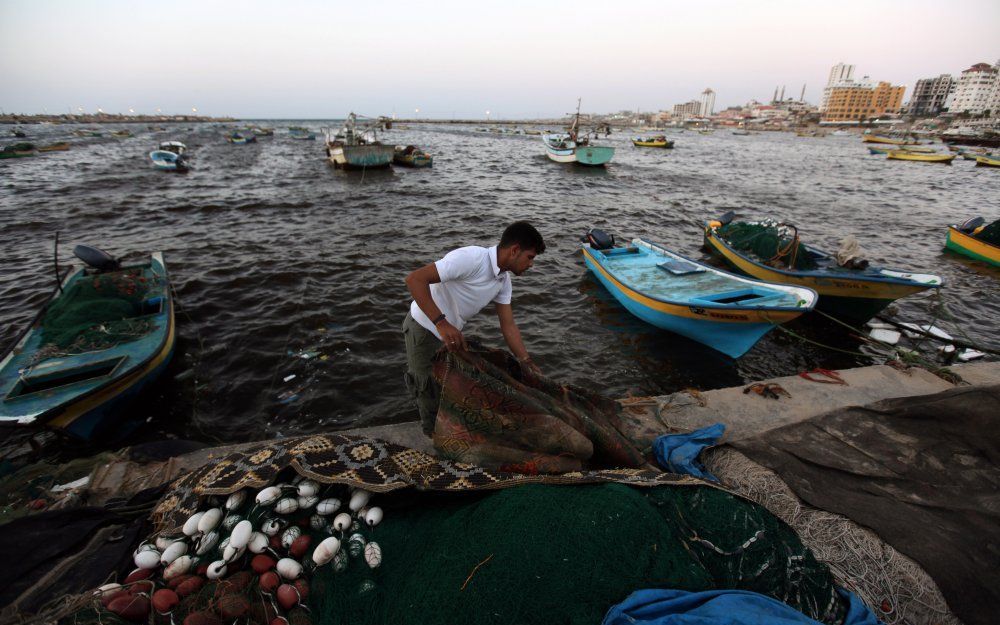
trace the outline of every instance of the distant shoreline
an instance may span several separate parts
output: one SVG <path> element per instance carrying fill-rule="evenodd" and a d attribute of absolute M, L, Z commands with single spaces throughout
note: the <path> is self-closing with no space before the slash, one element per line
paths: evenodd
<path fill-rule="evenodd" d="M 222 117 L 224 118 L 190 115 L 116 115 L 100 114 L 63 115 L 40 114 L 8 114 L 0 115 L 0 124 L 39 124 L 43 123 L 58 124 L 90 124 L 113 123 L 168 123 L 213 122 L 237 122 L 236 118 Z"/>

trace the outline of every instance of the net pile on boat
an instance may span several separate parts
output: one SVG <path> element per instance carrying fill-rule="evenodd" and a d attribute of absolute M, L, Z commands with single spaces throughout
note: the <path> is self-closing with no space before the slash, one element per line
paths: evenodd
<path fill-rule="evenodd" d="M 327 435 L 284 440 L 236 453 L 179 480 L 157 508 L 160 531 L 134 553 L 138 569 L 125 577 L 127 588 L 109 587 L 72 618 L 77 624 L 141 622 L 182 625 L 262 624 L 319 625 L 382 623 L 599 623 L 607 609 L 639 588 L 664 587 L 691 590 L 735 588 L 767 594 L 824 623 L 840 623 L 846 610 L 828 569 L 818 562 L 787 525 L 760 506 L 692 478 L 639 470 L 596 471 L 547 476 L 501 473 L 443 460 L 374 439 Z"/>
<path fill-rule="evenodd" d="M 986 226 L 975 235 L 975 238 L 995 246 L 1000 246 L 1000 220 L 997 220 Z"/>
<path fill-rule="evenodd" d="M 817 267 L 816 263 L 792 230 L 786 226 L 772 221 L 763 221 L 759 222 L 734 222 L 718 227 L 716 231 L 732 248 L 750 254 L 758 261 L 779 268 L 793 268 L 799 270 L 811 270 Z"/>
<path fill-rule="evenodd" d="M 106 348 L 148 334 L 152 329 L 152 323 L 145 319 L 136 319 L 142 312 L 142 302 L 156 285 L 145 277 L 141 269 L 136 269 L 81 277 L 55 299 L 41 320 L 42 345 L 47 349 L 67 353 L 77 353 Z"/>

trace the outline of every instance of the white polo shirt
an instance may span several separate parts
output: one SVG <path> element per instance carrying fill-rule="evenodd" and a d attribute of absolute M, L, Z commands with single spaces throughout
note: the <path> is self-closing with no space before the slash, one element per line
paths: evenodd
<path fill-rule="evenodd" d="M 501 272 L 497 262 L 497 247 L 484 248 L 477 246 L 469 246 L 453 250 L 435 263 L 441 282 L 430 285 L 432 299 L 451 324 L 461 331 L 469 318 L 479 312 L 490 302 L 510 305 L 512 292 L 510 273 L 506 271 Z M 422 326 L 441 339 L 440 335 L 433 323 L 413 300 L 410 307 L 411 316 Z"/>

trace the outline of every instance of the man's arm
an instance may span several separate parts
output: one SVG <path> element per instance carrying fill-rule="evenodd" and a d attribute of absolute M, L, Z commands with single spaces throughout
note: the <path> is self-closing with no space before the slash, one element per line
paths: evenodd
<path fill-rule="evenodd" d="M 536 373 L 540 373 L 536 365 L 532 362 L 529 354 L 524 346 L 519 329 L 515 323 L 511 304 L 506 304 L 496 303 L 495 305 L 500 324 L 502 334 L 507 344 L 512 352 L 519 361 L 535 371 Z"/>
<path fill-rule="evenodd" d="M 442 312 L 433 300 L 430 289 L 430 285 L 442 282 L 435 263 L 431 263 L 408 274 L 405 281 L 408 289 L 418 306 L 432 322 L 441 316 Z M 467 349 L 464 337 L 460 331 L 451 324 L 449 320 L 445 319 L 437 323 L 436 327 L 441 336 L 445 346 L 450 351 Z"/>

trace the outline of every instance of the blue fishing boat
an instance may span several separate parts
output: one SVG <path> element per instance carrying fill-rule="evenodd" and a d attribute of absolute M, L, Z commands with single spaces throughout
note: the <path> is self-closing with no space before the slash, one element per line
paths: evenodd
<path fill-rule="evenodd" d="M 257 137 L 254 135 L 244 135 L 238 132 L 235 132 L 228 136 L 227 137 L 227 142 L 234 144 L 244 144 L 253 143 L 257 141 Z"/>
<path fill-rule="evenodd" d="M 85 441 L 112 435 L 123 414 L 122 409 L 165 370 L 174 350 L 175 336 L 174 308 L 162 253 L 154 253 L 140 262 L 124 265 L 103 251 L 87 246 L 77 246 L 74 252 L 86 265 L 69 272 L 45 305 L 0 362 L 0 426 L 18 428 L 47 428 Z"/>
<path fill-rule="evenodd" d="M 576 162 L 576 142 L 571 138 L 569 134 L 544 134 L 542 140 L 546 149 L 546 153 L 549 159 L 561 163 L 569 163 Z"/>
<path fill-rule="evenodd" d="M 167 141 L 160 144 L 158 149 L 150 152 L 149 156 L 153 163 L 154 167 L 161 170 L 168 171 L 184 172 L 190 169 L 184 156 L 187 149 L 183 143 L 175 141 Z"/>
<path fill-rule="evenodd" d="M 625 308 L 646 322 L 697 341 L 734 358 L 740 357 L 777 324 L 788 322 L 813 309 L 817 299 L 816 291 L 801 287 L 766 284 L 738 276 L 695 261 L 640 238 L 633 239 L 628 246 L 616 246 L 613 237 L 593 228 L 584 239 L 583 254 L 587 267 Z"/>

